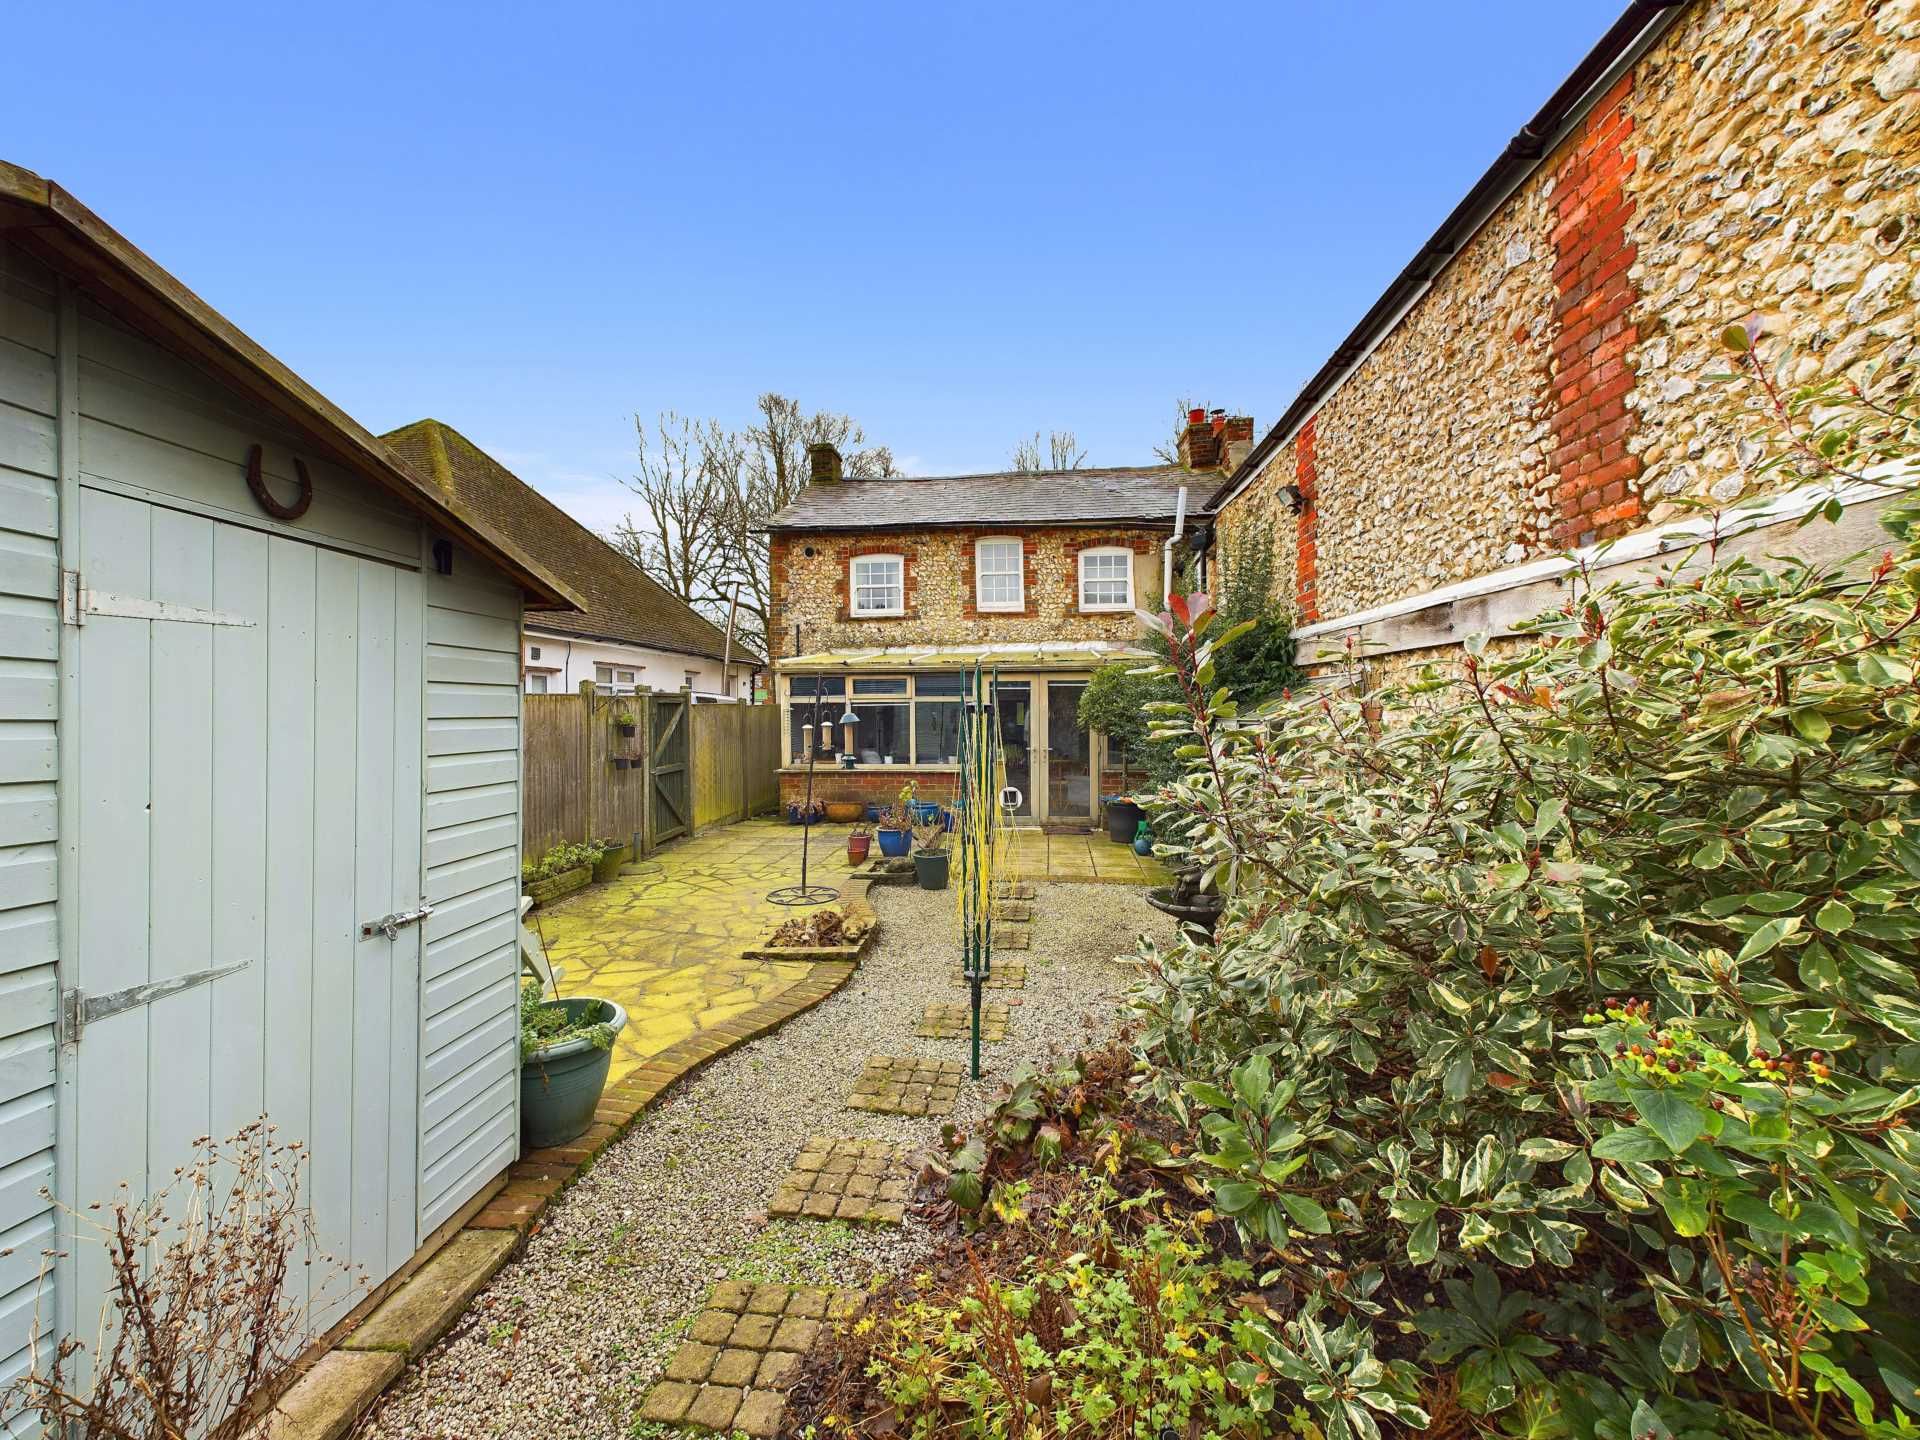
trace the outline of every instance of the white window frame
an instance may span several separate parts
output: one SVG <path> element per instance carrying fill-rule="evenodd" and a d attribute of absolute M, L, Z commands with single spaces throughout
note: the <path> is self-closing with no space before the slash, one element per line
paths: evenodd
<path fill-rule="evenodd" d="M 1024 577 L 1024 543 L 1018 536 L 988 536 L 977 539 L 974 560 L 975 586 L 975 608 L 984 613 L 1017 613 L 1025 610 Z M 990 601 L 985 597 L 984 582 L 988 573 L 985 567 L 985 554 L 988 546 L 1012 546 L 1014 553 L 1013 575 L 1015 594 L 1012 600 Z M 997 575 L 1007 572 L 995 571 Z"/>
<path fill-rule="evenodd" d="M 1134 610 L 1134 552 L 1129 548 L 1117 546 L 1102 546 L 1079 551 L 1077 595 L 1078 608 L 1081 613 L 1117 613 Z M 1087 598 L 1088 574 L 1088 561 L 1095 557 L 1104 558 L 1114 556 L 1124 557 L 1126 593 L 1124 600 L 1117 602 L 1089 602 Z M 1102 582 L 1110 582 L 1114 576 L 1095 577 Z"/>
<path fill-rule="evenodd" d="M 547 672 L 528 672 L 526 689 L 528 694 L 549 694 L 549 680 Z"/>
<path fill-rule="evenodd" d="M 616 662 L 594 662 L 594 681 L 596 690 L 604 694 L 620 695 L 636 693 L 644 667 L 623 665 Z M 602 679 L 602 671 L 606 672 L 606 678 Z"/>
<path fill-rule="evenodd" d="M 875 553 L 853 556 L 848 559 L 848 589 L 849 615 L 854 618 L 900 617 L 905 614 L 905 557 L 899 553 Z M 870 608 L 861 606 L 860 566 L 891 561 L 896 571 L 895 592 L 899 602 L 890 608 Z"/>

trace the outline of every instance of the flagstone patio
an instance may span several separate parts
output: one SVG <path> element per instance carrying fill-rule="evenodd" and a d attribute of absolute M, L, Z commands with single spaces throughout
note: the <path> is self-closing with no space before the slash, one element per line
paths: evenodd
<path fill-rule="evenodd" d="M 561 993 L 611 997 L 629 1009 L 630 1021 L 615 1045 L 610 1085 L 684 1039 L 729 1023 L 760 1003 L 783 994 L 811 974 L 809 962 L 745 960 L 740 953 L 794 912 L 767 901 L 769 891 L 799 883 L 802 828 L 772 819 L 729 825 L 668 846 L 651 858 L 626 866 L 620 878 L 535 911 L 529 921 L 537 926 L 552 962 L 563 971 Z M 1017 874 L 1029 880 L 1163 884 L 1164 867 L 1098 835 L 1019 831 L 1013 843 Z M 846 826 L 812 826 L 808 880 L 832 887 L 847 881 Z"/>

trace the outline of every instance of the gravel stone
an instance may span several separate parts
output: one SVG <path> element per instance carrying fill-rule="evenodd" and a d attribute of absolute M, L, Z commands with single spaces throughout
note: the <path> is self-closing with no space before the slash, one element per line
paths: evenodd
<path fill-rule="evenodd" d="M 930 1230 L 910 1211 L 902 1225 L 855 1225 L 811 1219 L 768 1219 L 767 1206 L 809 1138 L 823 1132 L 902 1145 L 912 1155 L 936 1145 L 942 1119 L 849 1111 L 842 1107 L 873 1052 L 965 1061 L 967 1041 L 914 1038 L 926 1006 L 966 1001 L 952 974 L 958 953 L 953 893 L 888 887 L 872 891 L 883 933 L 845 989 L 773 1033 L 723 1057 L 658 1101 L 549 1212 L 521 1258 L 502 1270 L 444 1339 L 396 1382 L 360 1433 L 383 1440 L 537 1440 L 629 1437 L 637 1419 L 681 1419 L 663 1413 L 693 1400 L 691 1390 L 656 1392 L 646 1417 L 639 1406 L 684 1340 L 707 1304 L 751 1312 L 758 1285 L 868 1285 L 875 1277 L 910 1267 L 932 1250 Z M 1007 1040 L 983 1045 L 983 1080 L 961 1079 L 951 1121 L 966 1128 L 981 1117 L 1023 1061 L 1043 1062 L 1108 1037 L 1122 1020 L 1129 957 L 1139 934 L 1170 944 L 1173 924 L 1121 885 L 1038 886 L 1026 987 L 1000 994 L 1015 1011 Z"/>

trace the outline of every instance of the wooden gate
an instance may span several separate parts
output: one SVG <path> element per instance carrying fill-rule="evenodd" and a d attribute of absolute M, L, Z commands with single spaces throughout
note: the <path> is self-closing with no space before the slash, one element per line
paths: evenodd
<path fill-rule="evenodd" d="M 689 834 L 692 828 L 688 713 L 691 703 L 686 695 L 655 694 L 650 700 L 652 719 L 652 741 L 649 768 L 649 802 L 651 807 L 650 844 L 655 845 Z"/>

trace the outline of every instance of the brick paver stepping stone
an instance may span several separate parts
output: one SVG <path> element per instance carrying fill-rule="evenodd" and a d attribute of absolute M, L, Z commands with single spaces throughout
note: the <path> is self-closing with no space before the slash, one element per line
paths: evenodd
<path fill-rule="evenodd" d="M 1033 915 L 1033 907 L 1030 902 L 1017 900 L 1003 900 L 997 902 L 994 908 L 994 916 L 998 919 L 1013 922 L 1026 922 L 1031 920 Z"/>
<path fill-rule="evenodd" d="M 717 1286 L 707 1308 L 694 1319 L 686 1340 L 668 1363 L 664 1379 L 649 1391 L 640 1408 L 640 1419 L 725 1433 L 740 1432 L 760 1438 L 776 1434 L 786 1405 L 782 1392 L 824 1324 L 847 1317 L 860 1307 L 859 1291 L 728 1282 Z"/>
<path fill-rule="evenodd" d="M 868 1060 L 848 1103 L 851 1108 L 877 1112 L 916 1115 L 942 1115 L 952 1112 L 964 1071 L 960 1061 L 911 1056 L 875 1055 Z"/>
<path fill-rule="evenodd" d="M 1026 961 L 1019 959 L 995 959 L 984 982 L 984 989 L 1024 988 L 1027 976 Z M 956 966 L 951 972 L 951 977 L 955 983 L 964 985 L 968 983 L 963 970 Z"/>
<path fill-rule="evenodd" d="M 768 1207 L 771 1215 L 882 1223 L 902 1222 L 911 1176 L 905 1148 L 885 1141 L 819 1136 L 809 1137 Z"/>
<path fill-rule="evenodd" d="M 995 925 L 993 937 L 993 947 L 996 953 L 1004 951 L 1026 951 L 1030 946 L 1031 938 L 1030 927 L 1023 925 Z"/>
<path fill-rule="evenodd" d="M 1002 885 L 996 888 L 995 894 L 997 899 L 1016 900 L 1032 900 L 1036 894 L 1034 886 L 1030 883 L 1022 881 Z"/>
<path fill-rule="evenodd" d="M 922 1038 L 956 1038 L 971 1036 L 971 1005 L 965 1002 L 929 1003 L 914 1034 Z M 983 1003 L 981 1019 L 982 1040 L 989 1042 L 997 1042 L 1006 1039 L 1009 1016 L 1008 1007 L 1003 1003 Z"/>

